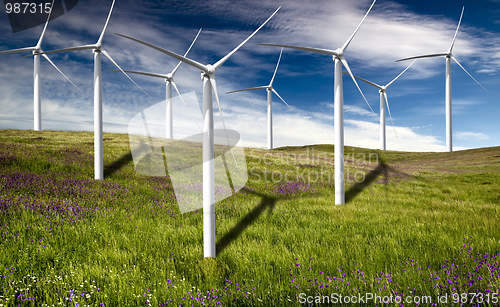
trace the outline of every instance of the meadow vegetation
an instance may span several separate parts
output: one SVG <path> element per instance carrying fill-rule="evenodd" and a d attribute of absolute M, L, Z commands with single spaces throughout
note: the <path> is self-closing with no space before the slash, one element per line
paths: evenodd
<path fill-rule="evenodd" d="M 346 205 L 334 206 L 333 145 L 323 145 L 279 148 L 272 150 L 245 148 L 249 177 L 247 185 L 235 195 L 216 204 L 217 258 L 203 259 L 203 223 L 201 210 L 180 214 L 169 177 L 146 177 L 135 172 L 127 135 L 104 133 L 104 181 L 95 181 L 93 170 L 93 132 L 0 130 L 0 306 L 290 306 L 308 304 L 303 298 L 309 296 L 323 301 L 333 293 L 351 297 L 374 293 L 382 297 L 402 298 L 431 295 L 433 301 L 419 304 L 437 305 L 437 295 L 448 295 L 448 306 L 497 306 L 500 277 L 500 147 L 469 150 L 450 153 L 408 153 L 345 147 L 346 183 Z M 477 293 L 476 301 L 466 300 L 454 301 L 452 297 L 463 293 Z M 371 301 L 362 305 L 382 305 Z M 403 301 L 399 306 L 413 306 Z M 483 303 L 478 302 L 479 296 L 485 297 Z"/>

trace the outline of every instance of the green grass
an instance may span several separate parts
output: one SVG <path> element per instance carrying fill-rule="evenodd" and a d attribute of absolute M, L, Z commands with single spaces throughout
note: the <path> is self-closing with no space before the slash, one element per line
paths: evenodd
<path fill-rule="evenodd" d="M 486 148 L 449 153 L 407 153 L 345 147 L 347 205 L 334 206 L 333 161 L 333 145 L 278 148 L 274 150 L 246 149 L 249 180 L 246 187 L 234 196 L 216 204 L 216 231 L 218 254 L 216 259 L 203 259 L 203 223 L 201 210 L 180 215 L 169 177 L 145 177 L 135 172 L 126 135 L 104 133 L 105 181 L 93 181 L 93 133 L 75 132 L 0 130 L 0 306 L 110 306 L 155 306 L 166 303 L 176 306 L 198 306 L 202 303 L 189 297 L 202 298 L 205 305 L 214 305 L 218 300 L 224 306 L 296 306 L 301 292 L 311 296 L 332 294 L 355 295 L 376 291 L 379 295 L 429 295 L 473 292 L 486 294 L 490 291 L 499 293 L 500 272 L 496 258 L 500 253 L 500 147 Z M 455 274 L 459 283 L 451 285 L 446 281 Z M 460 266 L 449 275 L 451 262 Z"/>

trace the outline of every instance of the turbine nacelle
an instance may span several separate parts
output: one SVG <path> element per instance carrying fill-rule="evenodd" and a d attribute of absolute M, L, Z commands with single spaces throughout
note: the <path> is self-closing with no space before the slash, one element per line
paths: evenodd
<path fill-rule="evenodd" d="M 332 52 L 333 53 L 332 57 L 335 62 L 335 59 L 341 59 L 343 57 L 344 51 L 340 48 L 337 49 Z"/>
<path fill-rule="evenodd" d="M 202 70 L 201 73 L 201 79 L 202 81 L 205 77 L 209 79 L 213 79 L 216 69 L 215 67 L 209 64 L 205 66 L 205 70 Z"/>
<path fill-rule="evenodd" d="M 173 75 L 172 73 L 168 73 L 165 77 L 165 82 L 172 82 L 173 80 Z"/>
<path fill-rule="evenodd" d="M 215 74 L 216 69 L 215 67 L 209 64 L 207 65 L 206 66 L 207 71 L 206 69 L 206 71 L 207 75 L 212 76 L 213 76 L 214 72 Z"/>

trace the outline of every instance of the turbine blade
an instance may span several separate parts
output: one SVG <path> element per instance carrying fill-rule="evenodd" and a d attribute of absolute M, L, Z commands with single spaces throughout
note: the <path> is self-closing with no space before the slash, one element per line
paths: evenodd
<path fill-rule="evenodd" d="M 202 30 L 202 28 L 201 27 L 197 34 L 190 46 L 184 55 L 184 57 L 186 57 L 192 47 L 197 39 Z M 183 61 L 179 61 L 179 62 L 172 72 L 171 71 L 172 76 L 174 76 L 177 70 L 180 66 L 182 62 Z"/>
<path fill-rule="evenodd" d="M 345 51 L 350 43 L 357 32 L 368 15 L 376 1 L 377 0 L 374 0 L 367 12 L 355 30 L 351 36 L 345 43 L 341 48 L 342 51 Z"/>
<path fill-rule="evenodd" d="M 115 0 L 113 0 L 108 16 L 104 27 L 100 36 L 97 43 L 98 45 L 101 44 L 102 44 L 103 38 L 108 25 L 109 20 L 111 16 L 112 12 L 115 2 Z"/>
<path fill-rule="evenodd" d="M 255 45 L 271 46 L 288 48 L 311 52 L 316 53 L 331 55 L 335 55 L 336 56 L 338 55 L 335 51 L 327 49 L 313 48 L 309 47 L 293 46 L 291 45 L 275 44 L 259 43 Z"/>
<path fill-rule="evenodd" d="M 465 72 L 480 86 L 481 86 L 484 90 L 489 91 L 485 88 L 473 77 L 472 76 L 458 61 L 454 56 L 451 56 L 451 57 Z"/>
<path fill-rule="evenodd" d="M 171 81 L 171 83 L 179 96 L 182 102 L 183 103 L 187 110 L 189 115 L 195 124 L 196 124 L 202 133 L 203 130 L 201 128 L 192 116 L 192 115 L 187 105 L 182 97 L 182 96 L 177 87 L 174 81 Z"/>
<path fill-rule="evenodd" d="M 416 59 L 406 67 L 406 69 L 402 72 L 395 78 L 389 83 L 386 85 L 386 89 L 387 88 L 402 75 L 415 63 Z"/>
<path fill-rule="evenodd" d="M 2 51 L 0 53 L 1 54 L 16 53 L 30 51 L 36 50 L 36 47 L 27 47 L 25 48 L 14 49 L 10 50 Z"/>
<path fill-rule="evenodd" d="M 46 54 L 42 54 L 42 55 L 57 71 L 62 75 L 74 86 L 81 92 L 84 93 L 81 89 L 76 86 L 67 76 L 63 73 L 62 72 L 49 58 Z"/>
<path fill-rule="evenodd" d="M 226 129 L 225 124 L 223 119 L 223 115 L 219 99 L 218 95 L 218 91 L 216 81 L 213 77 L 210 77 L 209 79 L 212 86 L 212 89 L 216 98 L 217 103 L 221 119 L 226 136 L 228 143 L 228 145 L 230 149 L 235 163 L 238 169 L 239 169 L 238 165 L 233 152 Z"/>
<path fill-rule="evenodd" d="M 278 61 L 273 75 L 270 83 L 269 86 L 272 86 L 275 76 L 277 72 L 278 67 L 281 59 L 283 48 L 282 46 L 280 53 Z"/>
<path fill-rule="evenodd" d="M 213 65 L 216 71 L 230 56 L 231 56 L 239 49 L 249 40 L 265 25 L 266 25 L 271 18 L 280 10 L 281 6 L 280 7 L 274 11 L 274 12 L 265 22 L 239 45 L 228 54 Z"/>
<path fill-rule="evenodd" d="M 276 90 L 272 88 L 272 92 L 278 96 L 278 98 L 280 98 L 285 105 L 286 105 L 294 112 L 299 116 L 304 119 L 304 118 L 291 107 L 277 92 Z"/>
<path fill-rule="evenodd" d="M 384 91 L 383 93 L 384 97 L 388 110 L 388 111 L 391 121 L 396 137 L 398 138 L 395 127 L 393 121 L 389 106 L 388 99 L 386 92 Z"/>
<path fill-rule="evenodd" d="M 45 51 L 38 54 L 46 54 L 62 52 L 73 51 L 78 51 L 82 50 L 95 49 L 96 47 L 96 45 L 83 45 L 85 46 L 80 46 L 67 48 L 49 51 Z M 33 55 L 24 56 L 27 57 L 32 57 L 36 54 L 31 54 Z"/>
<path fill-rule="evenodd" d="M 359 91 L 363 97 L 365 101 L 374 115 L 376 115 L 360 88 L 356 80 L 349 67 L 347 62 L 343 56 L 340 58 L 342 63 L 348 72 L 355 84 Z"/>
<path fill-rule="evenodd" d="M 445 56 L 449 54 L 447 53 L 441 53 L 437 54 L 431 54 L 419 56 L 410 57 L 401 59 L 396 61 L 397 62 L 408 60 L 415 59 L 423 58 L 434 57 Z"/>
<path fill-rule="evenodd" d="M 152 97 L 144 90 L 121 68 L 111 57 L 104 49 L 101 49 L 101 53 L 103 53 L 118 69 L 131 81 L 142 91 L 147 95 L 150 97 Z"/>
<path fill-rule="evenodd" d="M 245 91 L 255 90 L 266 89 L 270 87 L 268 86 L 258 86 L 260 87 L 256 87 L 244 89 L 236 90 L 228 92 L 226 92 L 226 94 L 238 92 Z"/>
<path fill-rule="evenodd" d="M 454 37 L 450 46 L 448 53 L 451 54 L 457 35 L 461 22 L 463 16 L 464 10 L 464 6 L 463 6 L 461 14 L 457 27 L 456 32 L 455 31 Z"/>
<path fill-rule="evenodd" d="M 200 63 L 170 51 L 154 45 L 141 40 L 137 39 L 124 35 L 116 33 L 115 34 L 134 41 L 138 42 L 168 55 L 174 58 L 187 64 L 195 67 L 205 72 L 208 72 L 206 66 Z"/>
<path fill-rule="evenodd" d="M 167 75 L 152 73 L 141 72 L 135 71 L 124 70 L 124 72 L 129 73 L 138 74 L 148 76 L 160 78 L 166 79 L 167 77 Z M 110 71 L 121 72 L 121 70 L 108 70 Z"/>
<path fill-rule="evenodd" d="M 375 83 L 362 78 L 354 75 L 354 77 L 362 81 L 371 85 L 380 89 L 383 87 Z M 343 72 L 343 74 L 350 75 L 346 72 Z"/>
<path fill-rule="evenodd" d="M 50 11 L 48 15 L 48 17 L 43 29 L 42 33 L 36 46 L 39 48 L 41 47 L 42 42 L 47 26 L 49 22 L 53 7 L 55 0 L 53 0 L 51 6 Z"/>

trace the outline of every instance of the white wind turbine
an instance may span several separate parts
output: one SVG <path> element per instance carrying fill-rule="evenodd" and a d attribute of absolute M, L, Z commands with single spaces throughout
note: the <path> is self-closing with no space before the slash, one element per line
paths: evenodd
<path fill-rule="evenodd" d="M 67 48 L 45 52 L 42 54 L 70 51 L 89 50 L 93 50 L 94 58 L 94 157 L 95 179 L 99 180 L 103 180 L 103 130 L 102 107 L 102 82 L 101 59 L 101 53 L 103 54 L 138 87 L 149 96 L 146 92 L 135 83 L 120 67 L 103 48 L 102 45 L 103 38 L 116 0 L 113 0 L 105 25 L 96 44 L 79 46 L 75 47 Z"/>
<path fill-rule="evenodd" d="M 371 10 L 376 1 L 374 0 L 367 12 L 357 27 L 354 32 L 344 44 L 343 46 L 335 50 L 324 49 L 275 44 L 257 44 L 260 45 L 273 46 L 289 48 L 323 54 L 332 55 L 334 63 L 334 132 L 335 144 L 334 148 L 335 170 L 335 205 L 345 204 L 344 166 L 344 130 L 343 107 L 343 94 L 342 71 L 342 65 L 344 65 L 356 86 L 373 113 L 373 110 L 366 99 L 355 79 L 344 56 L 345 51 L 367 16 Z"/>
<path fill-rule="evenodd" d="M 453 59 L 474 81 L 484 89 L 486 90 L 477 80 L 473 78 L 471 74 L 463 67 L 453 55 L 452 52 L 464 11 L 464 6 L 462 11 L 457 27 L 455 34 L 449 49 L 447 53 L 431 54 L 406 58 L 396 61 L 396 62 L 413 59 L 444 56 L 446 60 L 446 79 L 445 92 L 446 114 L 446 147 L 448 152 L 452 152 L 452 100 L 451 77 L 451 64 L 450 59 Z"/>
<path fill-rule="evenodd" d="M 272 114 L 272 93 L 275 93 L 291 110 L 295 112 L 288 104 L 277 92 L 272 86 L 280 61 L 282 54 L 283 48 L 281 48 L 280 55 L 273 75 L 269 85 L 232 91 L 225 93 L 227 94 L 231 93 L 245 91 L 254 90 L 267 89 L 267 145 L 268 149 L 273 149 L 273 137 Z"/>
<path fill-rule="evenodd" d="M 213 115 L 212 92 L 215 96 L 218 106 L 221 119 L 225 131 L 225 126 L 221 109 L 215 77 L 216 70 L 261 29 L 278 11 L 282 7 L 279 7 L 264 23 L 239 45 L 228 54 L 213 65 L 205 65 L 152 44 L 121 34 L 116 34 L 121 36 L 143 44 L 164 53 L 201 70 L 201 76 L 203 84 L 203 216 L 204 238 L 204 257 L 216 257 L 215 242 L 215 195 L 214 172 L 214 130 Z"/>
<path fill-rule="evenodd" d="M 173 121 L 172 98 L 172 85 L 187 109 L 187 107 L 173 79 L 176 72 L 183 61 L 179 61 L 175 68 L 169 73 L 165 75 L 163 74 L 152 73 L 133 71 L 125 70 L 125 72 L 143 75 L 160 78 L 164 78 L 166 85 L 166 139 L 173 139 Z M 200 29 L 197 34 L 193 41 L 184 55 L 185 58 L 197 39 L 202 29 Z M 110 70 L 113 71 L 120 71 L 118 70 Z"/>
<path fill-rule="evenodd" d="M 416 60 L 414 60 L 408 67 L 395 78 L 385 86 L 382 86 L 370 81 L 364 79 L 354 75 L 354 77 L 371 85 L 379 89 L 380 97 L 380 150 L 386 150 L 386 124 L 385 105 L 387 105 L 387 109 L 393 126 L 394 126 L 386 92 L 387 88 L 394 82 L 412 66 Z M 397 137 L 396 131 L 394 127 L 394 131 Z"/>
<path fill-rule="evenodd" d="M 60 73 L 72 84 L 80 91 L 83 93 L 83 91 L 76 86 L 67 76 L 63 74 L 61 70 L 50 60 L 48 56 L 42 53 L 41 46 L 46 29 L 49 22 L 52 11 L 52 8 L 55 0 L 53 0 L 51 8 L 46 22 L 41 35 L 39 39 L 37 44 L 33 47 L 29 47 L 4 51 L 0 52 L 0 54 L 17 53 L 19 52 L 32 51 L 34 59 L 34 131 L 41 131 L 41 91 L 40 68 L 40 54 Z"/>

